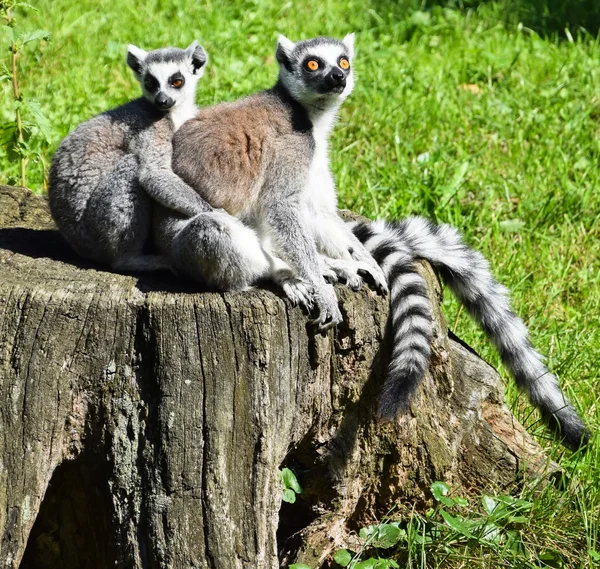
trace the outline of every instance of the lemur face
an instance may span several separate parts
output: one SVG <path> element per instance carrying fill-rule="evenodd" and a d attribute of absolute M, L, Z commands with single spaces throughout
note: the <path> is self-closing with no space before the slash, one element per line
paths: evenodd
<path fill-rule="evenodd" d="M 165 48 L 147 52 L 132 45 L 128 46 L 127 62 L 134 72 L 142 87 L 144 97 L 154 104 L 160 111 L 167 111 L 183 104 L 193 104 L 195 100 L 196 85 L 203 73 L 208 58 L 203 48 L 194 41 L 187 49 Z"/>
<path fill-rule="evenodd" d="M 350 93 L 354 85 L 354 78 L 352 66 L 352 59 L 354 52 L 354 34 L 349 34 L 342 41 L 327 37 L 320 37 L 294 43 L 283 36 L 279 36 L 276 57 L 280 65 L 280 79 L 293 97 L 300 102 L 311 105 L 316 105 L 320 102 L 333 102 L 345 99 Z"/>

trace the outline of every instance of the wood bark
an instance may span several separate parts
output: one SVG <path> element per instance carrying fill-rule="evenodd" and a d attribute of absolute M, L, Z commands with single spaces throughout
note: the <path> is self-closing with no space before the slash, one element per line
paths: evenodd
<path fill-rule="evenodd" d="M 208 293 L 168 274 L 122 275 L 77 258 L 54 228 L 44 200 L 24 189 L 2 187 L 0 191 L 0 566 L 4 568 L 139 568 L 274 569 L 296 559 L 318 568 L 332 549 L 343 546 L 349 530 L 384 514 L 396 503 L 425 507 L 430 503 L 429 484 L 440 479 L 461 493 L 513 485 L 519 478 L 539 476 L 555 468 L 505 406 L 502 383 L 494 370 L 460 342 L 450 339 L 439 306 L 441 291 L 429 266 L 422 266 L 436 314 L 430 371 L 406 414 L 393 424 L 377 424 L 374 414 L 389 350 L 386 300 L 367 290 L 356 293 L 337 287 L 345 322 L 327 335 L 316 335 L 307 328 L 305 315 L 272 290 L 258 290 L 236 294 Z M 284 465 L 294 470 L 305 491 L 294 505 L 282 504 L 277 472 Z"/>

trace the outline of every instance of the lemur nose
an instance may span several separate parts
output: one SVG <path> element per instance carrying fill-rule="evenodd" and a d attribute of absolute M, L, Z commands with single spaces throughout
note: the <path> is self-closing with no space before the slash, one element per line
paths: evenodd
<path fill-rule="evenodd" d="M 159 109 L 166 110 L 172 107 L 175 101 L 170 97 L 161 92 L 159 92 L 155 98 L 155 103 Z"/>
<path fill-rule="evenodd" d="M 334 84 L 340 86 L 345 86 L 346 84 L 346 79 L 344 74 L 342 70 L 336 67 L 334 67 L 331 72 L 330 76 Z"/>

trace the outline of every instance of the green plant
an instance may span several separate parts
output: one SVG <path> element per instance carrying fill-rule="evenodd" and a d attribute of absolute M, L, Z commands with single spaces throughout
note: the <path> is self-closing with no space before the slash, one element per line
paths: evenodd
<path fill-rule="evenodd" d="M 484 494 L 473 506 L 467 498 L 451 496 L 449 486 L 442 482 L 435 482 L 430 488 L 436 505 L 423 515 L 412 511 L 407 519 L 392 521 L 388 515 L 381 523 L 362 528 L 358 534 L 363 545 L 355 552 L 344 549 L 338 550 L 333 557 L 337 565 L 351 569 L 381 569 L 398 568 L 402 562 L 408 567 L 442 566 L 470 559 L 494 559 L 494 567 L 505 567 L 531 569 L 542 567 L 570 567 L 573 560 L 579 557 L 583 543 L 577 541 L 577 528 L 566 529 L 557 525 L 544 541 L 536 543 L 529 531 L 543 517 L 549 515 L 558 521 L 563 513 L 557 506 L 556 493 L 549 489 L 535 500 L 530 497 L 515 497 L 507 494 L 491 495 Z M 598 553 L 589 547 L 586 558 L 596 560 Z"/>
<path fill-rule="evenodd" d="M 39 29 L 27 31 L 23 30 L 17 26 L 17 19 L 14 14 L 15 10 L 22 8 L 34 8 L 28 4 L 14 0 L 0 0 L 0 17 L 3 21 L 4 35 L 7 39 L 10 59 L 9 63 L 2 62 L 0 80 L 9 80 L 12 88 L 12 116 L 4 118 L 0 126 L 0 140 L 7 149 L 8 159 L 18 160 L 20 165 L 20 176 L 19 181 L 22 186 L 27 186 L 27 166 L 32 158 L 37 158 L 46 170 L 42 153 L 36 150 L 32 142 L 32 138 L 39 137 L 47 144 L 49 140 L 49 124 L 41 109 L 40 105 L 33 99 L 24 96 L 20 89 L 18 69 L 18 61 L 24 46 L 32 42 L 43 40 L 48 41 L 50 36 L 49 32 Z"/>
<path fill-rule="evenodd" d="M 288 468 L 284 468 L 278 472 L 278 480 L 282 486 L 282 500 L 291 504 L 295 503 L 297 495 L 302 493 L 302 489 L 293 471 Z"/>

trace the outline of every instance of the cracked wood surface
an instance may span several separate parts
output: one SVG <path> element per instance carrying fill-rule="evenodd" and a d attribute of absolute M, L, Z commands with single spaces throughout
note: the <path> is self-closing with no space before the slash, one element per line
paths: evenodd
<path fill-rule="evenodd" d="M 386 338 L 387 301 L 366 290 L 356 293 L 337 287 L 345 322 L 325 336 L 311 334 L 302 312 L 268 289 L 235 294 L 206 293 L 165 273 L 146 276 L 116 274 L 77 258 L 54 229 L 44 200 L 24 189 L 0 187 L 0 566 L 7 568 L 84 567 L 242 569 L 274 569 L 296 558 L 319 567 L 329 551 L 345 543 L 348 526 L 370 521 L 398 502 L 424 508 L 430 502 L 429 484 L 444 479 L 459 493 L 513 485 L 521 476 L 533 477 L 553 467 L 505 406 L 501 381 L 495 371 L 458 342 L 449 339 L 439 307 L 440 287 L 430 268 L 422 266 L 435 308 L 435 330 L 431 368 L 408 413 L 395 424 L 378 424 L 373 417 L 389 347 Z M 281 465 L 291 466 L 306 490 L 294 505 L 282 505 L 276 474 Z"/>

